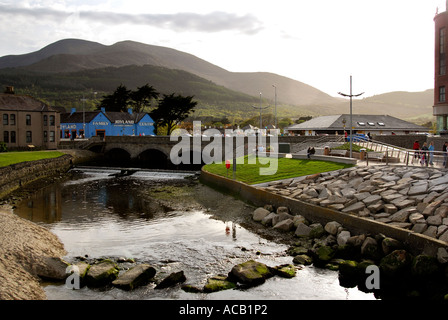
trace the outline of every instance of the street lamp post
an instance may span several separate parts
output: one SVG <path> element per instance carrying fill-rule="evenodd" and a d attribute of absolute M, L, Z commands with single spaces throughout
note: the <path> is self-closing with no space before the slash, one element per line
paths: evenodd
<path fill-rule="evenodd" d="M 268 108 L 269 106 L 262 108 L 262 100 L 261 98 L 262 94 L 260 91 L 260 105 L 259 107 L 253 106 L 252 107 L 256 109 L 259 109 L 260 111 L 260 117 L 259 130 L 259 134 L 261 134 L 262 124 L 262 110 Z"/>
<path fill-rule="evenodd" d="M 350 158 L 352 158 L 352 139 L 353 141 L 352 132 L 353 127 L 352 120 L 352 98 L 355 97 L 361 96 L 364 92 L 360 93 L 361 94 L 353 95 L 352 92 L 352 76 L 350 76 L 350 94 L 346 94 L 339 92 L 337 93 L 345 97 L 350 97 Z"/>
<path fill-rule="evenodd" d="M 274 99 L 275 107 L 274 117 L 275 121 L 274 126 L 275 124 L 275 128 L 277 131 L 277 87 L 275 85 L 271 85 L 274 87 L 275 95 Z"/>

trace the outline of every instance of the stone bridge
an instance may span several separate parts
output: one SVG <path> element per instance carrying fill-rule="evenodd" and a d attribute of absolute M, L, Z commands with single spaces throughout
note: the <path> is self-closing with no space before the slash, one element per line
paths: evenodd
<path fill-rule="evenodd" d="M 215 137 L 207 138 L 184 136 L 180 137 L 160 136 L 106 136 L 105 138 L 95 137 L 78 144 L 78 148 L 85 149 L 104 154 L 107 162 L 122 163 L 132 163 L 141 167 L 162 168 L 181 168 L 187 166 L 195 166 L 199 168 L 204 164 L 213 161 L 218 162 L 232 159 L 233 155 L 241 156 L 246 155 L 256 149 L 257 144 L 259 143 L 257 137 Z M 269 146 L 271 142 L 271 137 L 263 137 L 262 142 L 265 146 Z M 272 143 L 276 142 L 272 139 Z"/>

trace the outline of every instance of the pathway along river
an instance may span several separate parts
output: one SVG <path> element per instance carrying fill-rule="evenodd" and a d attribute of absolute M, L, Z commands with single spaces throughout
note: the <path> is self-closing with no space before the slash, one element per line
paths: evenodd
<path fill-rule="evenodd" d="M 136 263 L 150 263 L 158 270 L 156 277 L 162 277 L 176 271 L 183 270 L 187 279 L 186 283 L 202 287 L 208 277 L 219 274 L 227 274 L 235 264 L 254 259 L 272 266 L 292 262 L 292 257 L 286 255 L 287 244 L 274 236 L 259 233 L 260 224 L 251 224 L 249 217 L 254 208 L 240 201 L 209 188 L 196 181 L 193 174 L 184 173 L 138 172 L 130 176 L 120 177 L 114 176 L 120 171 L 107 169 L 72 169 L 70 179 L 43 188 L 17 206 L 14 213 L 48 228 L 60 238 L 68 253 L 64 259 L 71 263 L 82 257 L 92 259 L 104 257 L 117 258 L 122 257 L 135 259 Z M 90 300 L 109 299 L 222 299 L 226 300 L 269 299 L 291 300 L 350 299 L 356 300 L 375 299 L 373 295 L 362 292 L 355 288 L 340 287 L 337 272 L 308 266 L 298 271 L 296 277 L 289 279 L 274 277 L 259 286 L 244 290 L 227 290 L 209 294 L 184 292 L 179 286 L 155 291 L 153 283 L 128 292 L 115 288 L 101 290 L 84 287 L 78 290 L 70 290 L 62 283 L 45 283 L 44 287 L 48 300 L 67 299 L 86 299 Z"/>

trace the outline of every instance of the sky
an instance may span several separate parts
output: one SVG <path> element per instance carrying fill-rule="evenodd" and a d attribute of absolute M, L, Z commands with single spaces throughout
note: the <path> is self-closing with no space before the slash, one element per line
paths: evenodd
<path fill-rule="evenodd" d="M 441 12 L 446 10 L 446 0 L 440 0 L 236 0 L 217 1 L 209 0 L 101 0 L 97 1 L 79 0 L 0 0 L 0 56 L 23 54 L 36 51 L 49 44 L 62 39 L 73 38 L 93 41 L 108 45 L 127 40 L 168 47 L 189 53 L 232 72 L 271 72 L 303 82 L 333 96 L 338 96 L 338 92 L 350 93 L 350 76 L 352 76 L 352 94 L 364 93 L 364 97 L 395 91 L 422 91 L 434 88 L 434 18 L 437 9 Z"/>

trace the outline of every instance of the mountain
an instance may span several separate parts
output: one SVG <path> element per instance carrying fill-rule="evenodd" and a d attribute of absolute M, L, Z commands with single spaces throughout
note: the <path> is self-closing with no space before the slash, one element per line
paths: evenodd
<path fill-rule="evenodd" d="M 131 82 L 133 77 L 128 77 L 129 67 L 134 66 L 134 71 L 142 81 L 138 86 L 148 83 L 159 90 L 161 70 L 168 73 L 172 70 L 181 70 L 213 83 L 214 87 L 207 83 L 205 91 L 202 80 L 189 81 L 189 89 L 183 88 L 196 97 L 202 89 L 201 100 L 206 107 L 222 110 L 223 106 L 215 100 L 224 94 L 223 87 L 228 90 L 225 94 L 229 100 L 241 99 L 239 105 L 248 105 L 247 97 L 243 98 L 241 93 L 249 96 L 252 104 L 259 98 L 259 92 L 263 92 L 263 105 L 274 105 L 274 83 L 277 88 L 279 114 L 291 117 L 302 115 L 319 115 L 347 113 L 347 100 L 331 96 L 305 83 L 276 74 L 265 72 L 231 72 L 188 53 L 165 47 L 151 45 L 130 41 L 122 41 L 109 46 L 94 42 L 76 39 L 65 39 L 51 44 L 35 52 L 22 55 L 12 55 L 0 57 L 0 80 L 5 74 L 19 78 L 23 85 L 26 78 L 30 77 L 41 83 L 54 79 L 53 88 L 58 87 L 57 81 L 70 82 L 83 80 L 87 77 L 93 77 L 90 88 L 95 91 L 99 91 L 100 80 L 92 81 L 103 71 L 88 73 L 94 70 L 107 70 L 111 72 L 108 68 L 117 68 L 113 78 L 117 82 L 114 87 L 106 86 L 105 90 L 112 90 L 125 80 Z M 429 92 L 410 93 L 402 92 L 376 96 L 354 101 L 353 112 L 364 113 L 387 114 L 403 118 L 426 116 L 432 113 L 432 99 Z M 159 67 L 157 73 L 160 77 L 150 77 L 147 66 Z M 112 79 L 103 77 L 103 81 L 111 83 Z M 213 98 L 203 95 L 207 90 Z M 175 88 L 168 88 L 176 92 L 180 92 Z"/>

